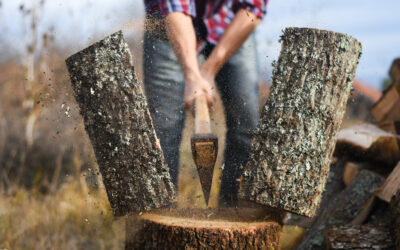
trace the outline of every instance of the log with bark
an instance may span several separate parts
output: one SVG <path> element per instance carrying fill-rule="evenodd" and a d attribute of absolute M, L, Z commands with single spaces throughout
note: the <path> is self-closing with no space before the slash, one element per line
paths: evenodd
<path fill-rule="evenodd" d="M 395 166 L 400 159 L 400 137 L 391 133 L 387 132 L 372 124 L 361 124 L 353 126 L 340 130 L 334 155 L 338 157 L 345 156 L 355 160 L 371 160 L 376 162 L 380 162 L 392 167 Z"/>
<path fill-rule="evenodd" d="M 391 122 L 400 121 L 400 68 L 400 58 L 393 61 L 391 68 L 389 72 L 391 78 L 392 84 L 385 91 L 379 101 L 374 104 L 371 108 L 370 111 L 375 120 L 380 127 L 387 130 L 391 132 L 397 128 L 390 125 Z"/>
<path fill-rule="evenodd" d="M 273 80 L 270 96 L 262 111 L 261 118 L 253 140 L 250 158 L 243 173 L 239 194 L 240 198 L 306 216 L 314 216 L 319 205 L 329 171 L 329 166 L 337 136 L 343 117 L 361 51 L 361 44 L 355 39 L 347 35 L 321 30 L 305 28 L 286 28 L 282 37 L 282 49 L 277 63 L 274 67 Z"/>
<path fill-rule="evenodd" d="M 393 61 L 390 69 L 389 72 L 390 77 L 393 83 L 396 83 L 400 81 L 400 58 L 398 58 Z"/>
<path fill-rule="evenodd" d="M 400 191 L 398 191 L 395 196 L 392 197 L 390 205 L 391 225 L 392 238 L 393 238 L 395 243 L 396 249 L 400 249 Z"/>
<path fill-rule="evenodd" d="M 387 202 L 390 202 L 391 198 L 400 190 L 400 161 L 385 181 L 383 185 L 377 190 L 376 195 L 379 198 Z"/>
<path fill-rule="evenodd" d="M 84 120 L 85 127 L 92 144 L 111 206 L 115 215 L 120 216 L 132 212 L 144 211 L 165 206 L 175 201 L 176 193 L 175 188 L 170 179 L 169 171 L 156 135 L 148 109 L 146 100 L 135 74 L 130 51 L 120 31 L 109 36 L 87 48 L 73 55 L 66 60 L 76 100 L 79 105 L 80 112 Z"/>
<path fill-rule="evenodd" d="M 383 226 L 364 225 L 350 226 L 346 225 L 344 226 L 338 226 L 332 227 L 327 230 L 327 249 L 335 250 L 338 249 L 393 249 L 394 245 L 388 228 Z"/>
<path fill-rule="evenodd" d="M 324 232 L 327 227 L 348 223 L 358 216 L 362 209 L 363 205 L 367 203 L 374 194 L 374 193 L 384 181 L 384 178 L 368 170 L 361 170 L 357 177 L 352 181 L 350 185 L 339 194 L 326 206 L 310 228 L 302 242 L 296 249 L 321 249 L 324 245 Z"/>
<path fill-rule="evenodd" d="M 242 209 L 207 209 L 199 210 L 189 209 L 159 210 L 141 214 L 143 215 L 128 218 L 126 230 L 127 234 L 126 239 L 126 245 L 125 249 L 280 249 L 281 214 L 274 211 L 266 211 L 263 209 L 254 209 L 250 208 Z"/>

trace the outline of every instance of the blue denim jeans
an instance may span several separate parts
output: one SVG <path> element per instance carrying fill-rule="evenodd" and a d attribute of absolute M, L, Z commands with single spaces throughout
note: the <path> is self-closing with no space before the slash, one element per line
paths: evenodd
<path fill-rule="evenodd" d="M 220 205 L 234 206 L 237 201 L 238 178 L 241 174 L 241 166 L 245 165 L 249 155 L 251 139 L 258 120 L 258 81 L 255 40 L 252 34 L 237 52 L 227 62 L 221 69 L 216 78 L 216 83 L 224 105 L 227 125 L 226 145 L 224 155 L 224 168 L 221 179 L 220 200 Z M 147 98 L 154 125 L 162 147 L 166 161 L 170 169 L 171 177 L 176 186 L 178 178 L 179 152 L 185 113 L 182 107 L 184 90 L 184 78 L 179 64 L 171 46 L 165 36 L 144 32 L 144 53 L 143 57 L 144 69 L 144 85 Z M 212 50 L 213 46 L 209 45 L 198 56 L 206 58 Z"/>

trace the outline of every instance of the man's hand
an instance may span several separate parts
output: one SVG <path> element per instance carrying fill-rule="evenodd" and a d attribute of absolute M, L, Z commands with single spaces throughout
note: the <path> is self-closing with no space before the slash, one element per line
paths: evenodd
<path fill-rule="evenodd" d="M 167 15 L 166 20 L 167 35 L 181 66 L 185 80 L 185 88 L 183 105 L 187 110 L 194 111 L 194 102 L 196 97 L 200 95 L 206 95 L 210 109 L 215 101 L 215 88 L 214 79 L 206 78 L 207 74 L 203 76 L 200 70 L 197 59 L 196 43 L 196 39 L 191 17 L 179 12 L 174 12 Z"/>
<path fill-rule="evenodd" d="M 213 105 L 215 101 L 216 97 L 215 81 L 213 77 L 209 77 L 207 80 L 207 75 L 196 74 L 198 75 L 191 75 L 185 78 L 185 87 L 184 98 L 183 102 L 184 108 L 194 113 L 194 105 L 196 97 L 201 95 L 205 95 L 209 106 L 210 110 L 213 111 Z"/>

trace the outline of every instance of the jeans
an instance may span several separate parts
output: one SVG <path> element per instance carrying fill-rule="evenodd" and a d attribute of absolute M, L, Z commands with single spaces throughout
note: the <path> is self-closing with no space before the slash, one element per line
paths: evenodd
<path fill-rule="evenodd" d="M 220 195 L 220 206 L 234 206 L 237 202 L 238 180 L 241 174 L 242 166 L 246 164 L 249 154 L 252 135 L 258 120 L 258 79 L 256 55 L 255 40 L 252 34 L 242 46 L 224 65 L 216 77 L 216 83 L 224 105 L 227 124 L 226 146 L 224 154 L 225 166 L 222 173 Z M 165 158 L 170 170 L 172 180 L 177 186 L 179 159 L 179 149 L 184 121 L 185 113 L 182 107 L 184 90 L 184 79 L 182 71 L 174 52 L 166 37 L 146 31 L 144 35 L 144 53 L 143 57 L 144 75 L 144 85 L 150 111 L 156 132 L 161 144 Z M 212 50 L 213 46 L 209 45 L 199 55 L 199 60 L 206 58 Z"/>

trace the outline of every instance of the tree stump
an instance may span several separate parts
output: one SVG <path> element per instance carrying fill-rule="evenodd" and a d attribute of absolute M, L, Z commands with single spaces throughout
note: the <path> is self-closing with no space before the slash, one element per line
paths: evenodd
<path fill-rule="evenodd" d="M 140 216 L 135 216 L 128 218 L 126 232 L 126 249 L 280 249 L 280 241 L 281 219 L 280 213 L 263 209 L 254 209 L 250 208 L 242 209 L 235 209 L 223 208 L 225 209 L 181 210 L 159 210 L 145 213 Z"/>
<path fill-rule="evenodd" d="M 91 141 L 114 215 L 119 216 L 132 212 L 143 211 L 168 205 L 175 200 L 176 194 L 175 188 L 170 179 L 169 171 L 156 135 L 148 109 L 146 99 L 138 82 L 133 68 L 131 54 L 120 30 L 119 31 L 68 58 L 66 62 L 69 72 L 76 100 L 79 105 L 81 115 L 84 119 L 85 128 Z"/>
<path fill-rule="evenodd" d="M 253 141 L 251 155 L 243 174 L 239 194 L 240 198 L 310 217 L 314 216 L 320 202 L 329 171 L 329 167 L 338 132 L 340 128 L 361 50 L 361 44 L 355 39 L 347 35 L 327 31 L 304 28 L 286 28 L 282 37 L 282 49 L 277 63 L 274 67 L 273 80 L 270 97 L 263 109 L 259 123 Z"/>

